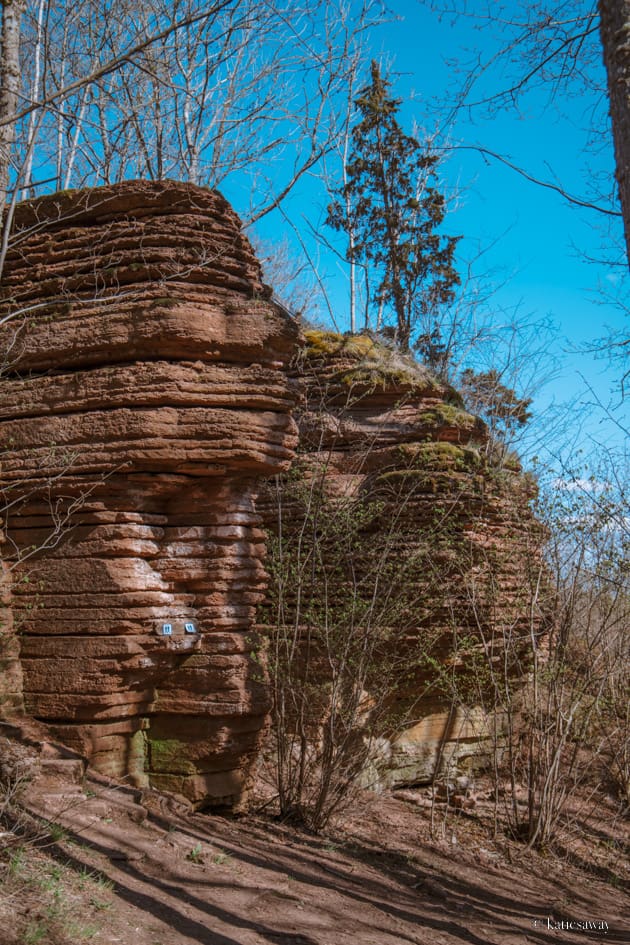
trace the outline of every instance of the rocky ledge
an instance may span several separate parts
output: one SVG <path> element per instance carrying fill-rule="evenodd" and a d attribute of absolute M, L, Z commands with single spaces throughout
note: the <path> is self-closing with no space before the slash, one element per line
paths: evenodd
<path fill-rule="evenodd" d="M 357 718 L 378 715 L 390 719 L 389 727 L 377 724 L 369 731 L 381 734 L 365 783 L 394 786 L 430 781 L 437 772 L 473 767 L 495 747 L 502 720 L 486 711 L 502 673 L 524 674 L 523 641 L 540 631 L 541 532 L 530 507 L 536 484 L 523 474 L 516 458 L 489 440 L 486 424 L 465 410 L 460 395 L 417 363 L 367 335 L 345 336 L 309 329 L 293 371 L 304 395 L 297 416 L 300 436 L 297 461 L 280 487 L 267 488 L 259 505 L 271 532 L 282 535 L 283 556 L 297 560 L 306 540 L 316 546 L 300 578 L 296 563 L 289 582 L 281 564 L 261 619 L 284 632 L 301 625 L 301 640 L 308 640 L 310 670 L 293 670 L 314 692 L 310 702 L 316 713 L 326 704 L 337 662 L 354 666 L 365 692 L 356 692 Z M 364 666 L 362 625 L 383 641 L 373 652 L 372 666 Z M 356 682 L 352 675 L 336 677 L 335 690 Z"/>

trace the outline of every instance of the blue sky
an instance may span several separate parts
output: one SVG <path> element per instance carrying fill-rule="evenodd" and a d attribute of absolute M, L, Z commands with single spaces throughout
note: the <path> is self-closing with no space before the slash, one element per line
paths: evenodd
<path fill-rule="evenodd" d="M 605 219 L 595 212 L 571 206 L 558 195 L 529 182 L 508 168 L 473 151 L 455 149 L 449 153 L 441 172 L 444 189 L 455 201 L 443 227 L 448 234 L 461 234 L 460 255 L 470 258 L 483 250 L 483 265 L 500 285 L 492 301 L 499 319 L 513 313 L 532 324 L 546 319 L 555 326 L 556 338 L 545 343 L 556 362 L 556 378 L 536 393 L 536 406 L 542 414 L 551 402 L 575 401 L 577 406 L 596 397 L 615 406 L 618 419 L 625 411 L 611 391 L 622 370 L 607 370 L 605 361 L 576 350 L 606 333 L 607 328 L 630 330 L 630 326 L 619 307 L 605 301 L 599 288 L 620 292 L 623 269 L 591 263 L 587 257 L 620 256 L 598 230 Z M 531 92 L 522 102 L 522 110 L 502 109 L 491 120 L 461 112 L 458 121 L 449 129 L 448 142 L 454 145 L 478 145 L 501 154 L 534 176 L 557 182 L 570 193 L 588 198 L 590 175 L 596 172 L 609 181 L 614 169 L 611 139 L 588 141 L 593 111 L 606 107 L 601 95 L 557 96 L 557 108 L 547 105 L 548 90 L 543 88 Z M 394 94 L 403 100 L 399 119 L 408 133 L 414 124 L 430 133 L 443 118 L 446 101 L 452 101 L 458 78 L 446 61 L 477 53 L 486 58 L 498 48 L 499 39 L 489 29 L 475 30 L 473 20 L 443 21 L 417 0 L 399 0 L 391 5 L 400 17 L 372 31 L 369 53 L 390 69 Z M 318 257 L 336 311 L 342 312 L 347 304 L 346 286 L 334 258 Z M 313 181 L 296 194 L 291 206 L 294 215 L 306 195 L 316 227 L 323 218 L 326 198 Z M 605 86 L 603 64 L 594 64 L 593 83 Z M 601 429 L 599 416 L 592 416 L 585 428 L 596 437 Z M 499 79 L 491 73 L 483 91 L 494 90 Z M 271 228 L 277 236 L 279 223 L 274 221 Z M 607 435 L 620 439 L 614 428 Z"/>

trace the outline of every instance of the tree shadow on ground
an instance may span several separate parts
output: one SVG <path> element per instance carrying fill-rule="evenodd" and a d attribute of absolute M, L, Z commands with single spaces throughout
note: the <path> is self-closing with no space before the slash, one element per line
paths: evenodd
<path fill-rule="evenodd" d="M 325 855 L 326 842 L 305 834 L 293 834 L 290 844 L 278 844 L 271 824 L 250 826 L 240 831 L 237 845 L 230 836 L 230 829 L 219 819 L 206 817 L 206 823 L 200 822 L 200 815 L 193 815 L 192 823 L 178 826 L 194 840 L 220 841 L 221 847 L 233 857 L 255 867 L 281 874 L 289 873 L 293 879 L 313 887 L 331 890 L 339 896 L 361 903 L 411 926 L 448 934 L 455 940 L 470 945 L 486 945 L 487 939 L 470 928 L 470 923 L 491 925 L 497 933 L 525 935 L 530 942 L 548 943 L 548 930 L 534 928 L 533 922 L 553 915 L 549 902 L 531 901 L 492 891 L 493 877 L 489 877 L 488 886 L 453 877 L 445 870 L 428 869 L 410 864 L 405 857 L 387 850 L 380 850 L 355 843 L 344 847 L 336 861 Z M 610 929 L 607 941 L 623 943 L 627 940 L 624 933 Z M 356 862 L 367 868 L 370 874 L 354 875 Z M 397 933 L 401 941 L 417 941 L 401 934 Z"/>
<path fill-rule="evenodd" d="M 79 853 L 71 854 L 58 843 L 52 844 L 44 840 L 39 845 L 58 862 L 82 875 L 87 871 L 96 879 L 111 884 L 112 892 L 135 908 L 142 910 L 169 926 L 176 932 L 204 945 L 242 945 L 239 940 L 213 930 L 206 925 L 185 915 L 183 911 L 165 902 L 163 898 L 124 884 L 102 868 L 96 868 L 85 859 L 81 859 Z M 189 905 L 213 918 L 236 928 L 254 931 L 272 943 L 288 942 L 284 932 L 274 930 L 256 922 L 249 922 L 240 916 L 188 894 L 182 887 L 160 881 L 146 875 L 138 868 L 129 863 L 119 862 L 117 869 L 139 883 Z M 87 842 L 79 835 L 66 830 L 67 837 L 78 847 L 111 857 L 117 852 L 94 842 Z M 318 945 L 312 938 L 302 935 L 293 935 L 290 945 Z"/>
<path fill-rule="evenodd" d="M 103 842 L 87 841 L 78 834 L 67 834 L 87 850 L 83 860 L 78 847 L 72 854 L 57 844 L 47 848 L 55 858 L 79 871 L 89 870 L 94 874 L 113 883 L 113 893 L 200 945 L 243 945 L 238 932 L 253 933 L 276 945 L 320 945 L 324 939 L 281 927 L 287 918 L 279 911 L 271 924 L 246 918 L 246 910 L 227 909 L 223 904 L 228 891 L 252 894 L 253 889 L 274 892 L 289 878 L 308 887 L 308 904 L 340 928 L 359 904 L 359 919 L 365 930 L 395 938 L 396 942 L 418 944 L 421 930 L 434 942 L 440 933 L 463 945 L 487 945 L 488 934 L 548 945 L 549 931 L 532 923 L 553 915 L 553 902 L 536 902 L 531 894 L 509 892 L 510 876 L 502 878 L 479 865 L 480 882 L 454 875 L 453 865 L 447 856 L 431 851 L 421 863 L 376 843 L 370 845 L 355 841 L 337 844 L 260 819 L 233 821 L 201 814 L 167 817 L 149 813 L 148 823 L 166 832 L 175 831 L 195 843 L 218 844 L 234 864 L 257 871 L 242 882 L 201 873 L 196 877 L 154 875 L 150 861 L 120 861 L 120 852 Z M 88 861 L 87 848 L 113 860 L 111 874 L 106 868 L 94 869 Z M 627 933 L 611 928 L 605 938 L 620 945 L 627 941 Z M 212 930 L 211 923 L 220 923 L 225 931 Z"/>

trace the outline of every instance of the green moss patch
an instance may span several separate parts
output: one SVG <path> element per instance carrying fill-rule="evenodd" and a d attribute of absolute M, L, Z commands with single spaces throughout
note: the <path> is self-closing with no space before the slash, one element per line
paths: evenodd
<path fill-rule="evenodd" d="M 177 739 L 154 739 L 149 736 L 148 740 L 149 754 L 149 764 L 151 772 L 186 774 L 196 774 L 196 768 L 194 764 L 186 760 L 186 744 Z"/>
<path fill-rule="evenodd" d="M 404 444 L 398 447 L 397 452 L 400 459 L 400 464 L 405 467 L 403 473 L 409 472 L 444 471 L 453 470 L 460 471 L 479 470 L 485 466 L 484 459 L 474 447 L 466 446 L 445 442 L 429 442 L 423 443 Z"/>
<path fill-rule="evenodd" d="M 436 428 L 447 427 L 453 427 L 466 432 L 471 433 L 478 429 L 481 433 L 482 423 L 478 418 L 464 410 L 449 403 L 444 402 L 431 407 L 422 413 L 422 422 Z"/>

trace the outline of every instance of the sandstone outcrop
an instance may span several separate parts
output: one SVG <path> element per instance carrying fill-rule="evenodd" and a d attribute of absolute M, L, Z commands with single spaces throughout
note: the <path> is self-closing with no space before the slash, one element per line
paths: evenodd
<path fill-rule="evenodd" d="M 324 705 L 331 663 L 328 645 L 341 647 L 335 657 L 365 673 L 364 712 L 381 711 L 383 699 L 394 700 L 396 724 L 380 741 L 376 769 L 365 773 L 366 782 L 396 785 L 430 780 L 438 768 L 473 765 L 490 747 L 490 719 L 480 706 L 487 701 L 491 666 L 516 674 L 526 672 L 519 643 L 539 628 L 531 590 L 540 576 L 541 533 L 529 505 L 536 488 L 513 456 L 496 454 L 484 424 L 465 410 L 458 394 L 417 364 L 365 335 L 345 336 L 310 329 L 295 370 L 305 398 L 297 414 L 300 438 L 297 460 L 282 489 L 268 489 L 260 506 L 271 532 L 282 533 L 284 558 L 298 557 L 301 546 L 313 540 L 319 547 L 301 576 L 273 584 L 263 618 L 273 626 L 279 619 L 288 628 L 302 624 L 301 637 L 308 640 L 312 707 L 319 704 L 314 678 L 320 671 Z M 384 640 L 380 649 L 374 649 L 373 668 L 362 668 L 362 623 Z M 358 642 L 354 650 L 348 641 L 354 634 Z"/>
<path fill-rule="evenodd" d="M 295 345 L 296 329 L 271 301 L 253 252 L 227 202 L 216 192 L 172 182 L 130 182 L 95 190 L 54 195 L 18 206 L 0 297 L 0 350 L 7 353 L 0 385 L 1 488 L 8 500 L 6 559 L 14 563 L 12 617 L 20 637 L 25 712 L 46 723 L 54 736 L 85 755 L 103 773 L 178 792 L 200 805 L 232 803 L 241 795 L 264 723 L 269 700 L 259 675 L 253 617 L 265 587 L 264 539 L 254 505 L 260 481 L 290 467 L 296 438 L 291 412 L 296 392 L 284 369 Z"/>
<path fill-rule="evenodd" d="M 23 688 L 21 666 L 19 658 L 19 642 L 15 633 L 11 608 L 10 583 L 10 574 L 7 564 L 0 559 L 0 718 L 23 712 L 23 699 L 22 694 Z M 0 528 L 0 554 L 5 541 L 3 533 Z"/>

